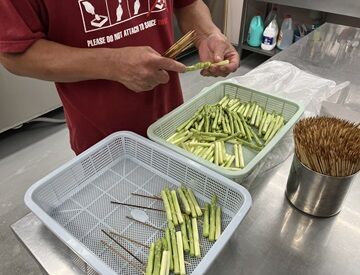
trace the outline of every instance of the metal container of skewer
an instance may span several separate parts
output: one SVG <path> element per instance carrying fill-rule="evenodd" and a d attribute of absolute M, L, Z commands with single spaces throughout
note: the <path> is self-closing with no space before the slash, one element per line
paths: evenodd
<path fill-rule="evenodd" d="M 286 196 L 292 205 L 303 212 L 313 216 L 322 217 L 330 217 L 339 213 L 352 183 L 357 176 L 360 166 L 360 131 L 359 126 L 342 120 L 331 118 L 320 117 L 301 120 L 296 124 L 294 129 L 295 147 L 295 152 L 286 188 Z"/>
<path fill-rule="evenodd" d="M 289 201 L 298 209 L 308 214 L 319 217 L 330 217 L 339 213 L 350 188 L 351 184 L 356 176 L 356 174 L 345 177 L 336 177 L 324 175 L 310 169 L 300 162 L 295 153 L 287 184 L 286 195 Z"/>

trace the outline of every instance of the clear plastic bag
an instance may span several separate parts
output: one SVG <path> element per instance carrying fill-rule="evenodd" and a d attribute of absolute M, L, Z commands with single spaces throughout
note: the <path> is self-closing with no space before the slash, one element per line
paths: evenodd
<path fill-rule="evenodd" d="M 305 109 L 304 116 L 311 116 L 320 114 L 322 102 L 337 94 L 341 94 L 350 83 L 347 82 L 337 85 L 334 81 L 322 78 L 311 74 L 301 70 L 295 66 L 289 63 L 280 61 L 271 61 L 261 65 L 243 76 L 233 78 L 232 81 L 236 82 L 243 86 L 253 89 L 290 99 L 304 105 Z M 286 160 L 293 152 L 294 148 L 292 132 L 289 132 L 273 150 L 256 168 L 252 174 L 241 184 L 249 189 L 256 188 L 255 178 L 274 168 Z"/>

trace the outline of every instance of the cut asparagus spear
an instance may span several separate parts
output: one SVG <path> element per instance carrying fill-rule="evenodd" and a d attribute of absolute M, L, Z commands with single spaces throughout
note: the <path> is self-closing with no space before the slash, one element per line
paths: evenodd
<path fill-rule="evenodd" d="M 216 209 L 216 225 L 215 236 L 215 240 L 219 240 L 218 239 L 221 233 L 221 209 L 222 208 L 218 207 Z"/>
<path fill-rule="evenodd" d="M 172 216 L 172 220 L 175 226 L 177 226 L 178 225 L 178 221 L 175 208 L 172 198 L 172 196 L 168 187 L 166 187 L 165 190 L 169 203 L 171 211 Z"/>
<path fill-rule="evenodd" d="M 203 227 L 203 236 L 207 238 L 209 235 L 209 215 L 210 207 L 208 203 L 205 204 L 205 205 Z"/>
<path fill-rule="evenodd" d="M 172 221 L 172 215 L 170 206 L 166 193 L 166 191 L 164 190 L 161 191 L 161 196 L 163 201 L 166 212 L 167 218 L 168 221 Z"/>
<path fill-rule="evenodd" d="M 170 233 L 170 229 L 168 228 L 166 228 L 165 235 L 167 241 L 170 261 L 169 266 L 170 270 L 172 271 L 174 270 L 174 266 L 172 250 L 171 239 Z"/>
<path fill-rule="evenodd" d="M 168 225 L 170 230 L 171 242 L 173 258 L 174 266 L 174 272 L 175 274 L 179 274 L 180 272 L 179 260 L 178 253 L 177 242 L 176 237 L 176 233 L 174 225 L 172 222 L 169 222 Z"/>
<path fill-rule="evenodd" d="M 177 188 L 179 189 L 177 190 L 179 194 L 180 198 L 181 201 L 185 211 L 185 213 L 189 215 L 191 212 L 190 206 L 188 201 L 187 200 L 183 191 L 181 188 Z M 210 146 L 209 150 L 211 148 Z"/>
<path fill-rule="evenodd" d="M 170 273 L 171 263 L 172 255 L 171 257 L 171 253 L 172 252 L 168 251 L 167 258 L 167 267 L 168 267 L 166 271 L 166 275 L 169 275 Z"/>
<path fill-rule="evenodd" d="M 216 212 L 217 196 L 214 194 L 211 201 L 210 212 L 210 218 L 209 235 L 209 241 L 215 241 L 216 217 Z"/>
<path fill-rule="evenodd" d="M 183 187 L 182 189 L 189 203 L 189 204 L 191 211 L 191 215 L 192 217 L 196 217 L 197 215 L 194 204 L 193 203 L 187 190 L 187 188 Z"/>
<path fill-rule="evenodd" d="M 184 221 L 181 225 L 181 230 L 183 242 L 183 248 L 186 253 L 188 253 L 190 249 L 189 246 L 189 242 L 187 234 L 186 227 L 185 216 L 183 217 Z"/>
<path fill-rule="evenodd" d="M 202 216 L 202 212 L 200 207 L 193 192 L 190 188 L 187 188 L 187 190 L 189 194 L 191 200 L 195 207 L 195 210 L 198 217 L 201 216 Z"/>
<path fill-rule="evenodd" d="M 186 223 L 187 231 L 189 239 L 190 252 L 190 256 L 195 256 L 195 252 L 194 243 L 192 227 L 190 218 L 188 217 L 190 216 L 185 215 L 185 219 Z"/>
<path fill-rule="evenodd" d="M 155 245 L 153 242 L 150 246 L 150 250 L 147 262 L 146 275 L 152 275 L 153 273 L 154 262 L 155 250 Z"/>
<path fill-rule="evenodd" d="M 193 233 L 194 243 L 195 257 L 201 257 L 200 247 L 199 238 L 198 228 L 197 224 L 197 220 L 196 218 L 192 218 L 192 225 Z"/>
<path fill-rule="evenodd" d="M 162 254 L 161 267 L 160 271 L 160 275 L 166 275 L 168 270 L 168 251 L 166 251 L 164 250 Z"/>
<path fill-rule="evenodd" d="M 238 148 L 239 162 L 239 166 L 240 168 L 244 168 L 244 166 L 245 166 L 243 153 L 242 146 L 241 144 L 238 144 Z"/>
<path fill-rule="evenodd" d="M 176 232 L 176 237 L 178 253 L 179 261 L 180 271 L 180 275 L 184 275 L 186 274 L 184 258 L 183 244 L 182 241 L 182 235 L 180 231 Z"/>
<path fill-rule="evenodd" d="M 184 222 L 183 219 L 183 218 L 180 208 L 177 197 L 176 191 L 174 190 L 171 191 L 172 199 L 174 204 L 177 217 L 179 224 L 182 224 Z"/>
<path fill-rule="evenodd" d="M 159 275 L 160 273 L 161 262 L 162 252 L 162 240 L 160 239 L 156 242 L 155 247 L 155 257 L 154 262 L 153 275 Z"/>

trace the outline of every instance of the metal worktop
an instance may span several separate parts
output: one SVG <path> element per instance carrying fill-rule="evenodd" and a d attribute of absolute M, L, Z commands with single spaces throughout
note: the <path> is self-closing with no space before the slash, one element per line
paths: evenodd
<path fill-rule="evenodd" d="M 342 211 L 335 217 L 323 219 L 310 217 L 291 207 L 284 194 L 292 157 L 289 157 L 284 163 L 256 179 L 249 190 L 253 199 L 253 205 L 247 216 L 238 228 L 230 241 L 210 268 L 209 274 L 325 274 L 360 274 L 360 175 L 356 178 L 346 200 Z M 317 31 L 302 39 L 288 49 L 271 59 L 289 62 L 305 70 L 338 82 L 351 81 L 345 101 L 357 101 L 360 93 L 360 48 L 359 44 L 360 30 L 329 24 L 325 24 Z M 82 274 L 75 261 L 75 255 L 65 246 L 31 213 L 12 225 L 13 230 L 20 240 L 48 274 Z"/>

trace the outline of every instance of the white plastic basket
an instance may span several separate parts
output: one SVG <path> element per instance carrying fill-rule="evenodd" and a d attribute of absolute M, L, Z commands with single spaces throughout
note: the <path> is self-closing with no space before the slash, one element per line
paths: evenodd
<path fill-rule="evenodd" d="M 155 240 L 161 237 L 163 233 L 129 220 L 125 216 L 131 216 L 131 208 L 110 204 L 111 200 L 159 208 L 163 207 L 160 201 L 132 196 L 131 192 L 146 194 L 158 194 L 166 186 L 173 188 L 182 184 L 192 188 L 200 203 L 209 202 L 213 194 L 217 194 L 223 213 L 223 233 L 214 244 L 202 237 L 201 226 L 199 226 L 201 241 L 202 258 L 186 258 L 192 265 L 187 267 L 187 274 L 205 274 L 207 269 L 220 252 L 245 216 L 251 205 L 251 198 L 246 189 L 202 166 L 149 140 L 129 132 L 119 132 L 111 135 L 36 183 L 28 190 L 25 196 L 25 203 L 55 235 L 69 247 L 97 272 L 101 274 L 139 274 L 138 270 L 105 248 L 99 241 L 104 240 L 112 242 L 102 233 L 100 229 L 110 229 L 148 245 Z M 148 210 L 143 210 L 149 217 L 147 222 L 162 228 L 166 228 L 166 217 L 165 213 Z M 147 261 L 148 249 L 123 241 L 124 245 L 145 263 Z M 115 248 L 130 260 L 134 259 L 119 247 Z"/>
<path fill-rule="evenodd" d="M 274 96 L 247 88 L 233 82 L 223 81 L 203 89 L 200 94 L 196 96 L 192 99 L 161 118 L 151 125 L 148 129 L 147 134 L 149 138 L 166 147 L 186 156 L 191 159 L 198 162 L 207 167 L 224 176 L 240 183 L 246 178 L 267 155 L 285 135 L 302 115 L 304 108 L 301 104 L 279 97 Z M 220 101 L 226 95 L 232 98 L 238 98 L 242 102 L 255 102 L 269 113 L 275 112 L 282 115 L 285 120 L 285 124 L 266 146 L 259 152 L 249 149 L 243 145 L 243 151 L 245 163 L 245 167 L 238 171 L 232 171 L 216 165 L 197 156 L 181 148 L 166 141 L 176 130 L 177 127 L 192 117 L 199 108 L 206 104 L 214 104 Z"/>

